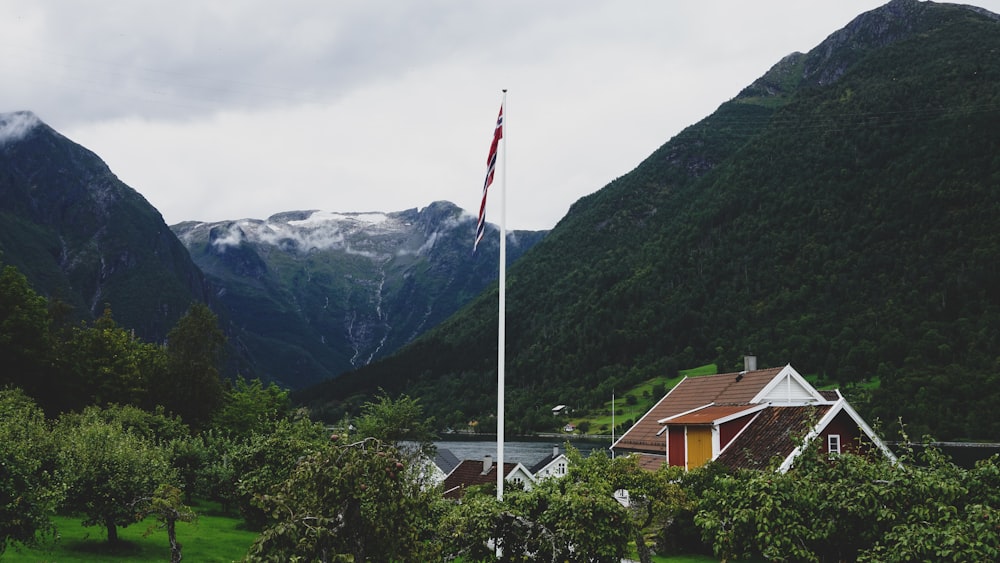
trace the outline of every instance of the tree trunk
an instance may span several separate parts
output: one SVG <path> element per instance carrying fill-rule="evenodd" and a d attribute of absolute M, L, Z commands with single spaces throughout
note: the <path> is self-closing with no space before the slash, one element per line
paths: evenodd
<path fill-rule="evenodd" d="M 649 548 L 646 544 L 643 535 L 642 530 L 638 529 L 635 533 L 635 542 L 638 555 L 641 563 L 652 563 L 652 556 Z"/>
<path fill-rule="evenodd" d="M 107 532 L 107 540 L 109 544 L 113 544 L 117 543 L 119 539 L 118 537 L 117 528 L 114 520 L 110 518 L 105 518 L 105 525 Z"/>
<path fill-rule="evenodd" d="M 176 519 L 167 519 L 166 525 L 171 552 L 171 563 L 179 563 L 182 559 L 182 545 L 177 541 L 176 534 Z"/>

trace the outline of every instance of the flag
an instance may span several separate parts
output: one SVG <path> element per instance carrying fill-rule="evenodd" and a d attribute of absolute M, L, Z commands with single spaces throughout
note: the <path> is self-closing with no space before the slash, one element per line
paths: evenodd
<path fill-rule="evenodd" d="M 482 198 L 478 216 L 478 221 L 474 244 L 474 253 L 485 232 L 485 212 L 488 190 L 493 181 L 496 165 L 499 141 L 503 136 L 503 105 L 501 105 L 487 159 L 487 171 L 483 187 Z"/>

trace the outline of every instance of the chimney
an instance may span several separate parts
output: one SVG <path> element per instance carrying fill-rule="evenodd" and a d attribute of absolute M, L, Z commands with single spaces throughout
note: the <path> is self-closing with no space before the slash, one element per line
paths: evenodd
<path fill-rule="evenodd" d="M 744 355 L 744 372 L 757 371 L 757 360 L 756 356 L 752 355 Z"/>
<path fill-rule="evenodd" d="M 483 468 L 482 475 L 488 474 L 491 469 L 493 464 L 491 455 L 485 455 L 483 459 Z"/>
<path fill-rule="evenodd" d="M 559 451 L 559 446 L 554 444 L 552 454 L 553 459 L 559 456 L 560 452 Z"/>

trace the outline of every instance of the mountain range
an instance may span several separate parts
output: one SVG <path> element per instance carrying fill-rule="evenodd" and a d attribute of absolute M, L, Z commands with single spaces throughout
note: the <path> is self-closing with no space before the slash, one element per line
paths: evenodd
<path fill-rule="evenodd" d="M 912 437 L 1000 440 L 1000 423 L 991 411 L 1000 399 L 1000 56 L 1000 17 L 977 7 L 895 0 L 860 16 L 807 53 L 791 53 L 710 115 L 668 140 L 631 171 L 577 202 L 552 231 L 510 233 L 511 265 L 507 277 L 507 421 L 510 431 L 526 433 L 551 426 L 551 406 L 567 403 L 578 412 L 601 407 L 616 390 L 685 367 L 714 363 L 722 370 L 739 370 L 741 355 L 753 353 L 761 366 L 790 364 L 819 382 L 838 383 L 868 419 L 906 425 Z M 445 201 L 402 212 L 344 213 L 292 210 L 269 218 L 168 225 L 138 192 L 122 183 L 95 154 L 58 134 L 29 112 L 0 114 L 0 260 L 21 270 L 39 293 L 66 306 L 78 320 L 92 320 L 110 306 L 116 322 L 157 343 L 194 300 L 209 303 L 231 344 L 229 375 L 257 376 L 295 388 L 298 402 L 333 420 L 382 390 L 416 397 L 441 426 L 495 421 L 497 336 L 497 232 L 471 256 L 472 218 Z"/>
<path fill-rule="evenodd" d="M 1000 425 L 990 413 L 1000 396 L 1000 66 L 1000 22 L 997 15 L 975 7 L 895 0 L 861 15 L 808 52 L 790 54 L 706 118 L 670 139 L 630 172 L 575 203 L 554 230 L 509 270 L 506 311 L 506 419 L 510 432 L 525 433 L 551 426 L 551 407 L 564 403 L 582 412 L 604 405 L 616 391 L 652 377 L 713 361 L 723 371 L 739 371 L 743 354 L 757 354 L 761 366 L 792 364 L 801 372 L 842 386 L 869 419 L 881 419 L 896 430 L 901 419 L 916 439 L 926 432 L 940 439 L 1000 439 Z M 461 426 L 474 419 L 486 428 L 496 414 L 497 294 L 494 289 L 393 356 L 300 393 L 297 398 L 332 419 L 349 412 L 378 389 L 417 396 L 442 425 Z"/>
<path fill-rule="evenodd" d="M 137 191 L 121 182 L 98 156 L 52 129 L 31 112 L 0 113 L 0 262 L 17 267 L 38 293 L 59 304 L 73 323 L 93 321 L 109 307 L 116 322 L 146 341 L 160 342 L 193 302 L 205 302 L 215 311 L 228 342 L 226 374 L 260 378 L 292 389 L 314 384 L 385 356 L 452 314 L 498 278 L 499 230 L 490 224 L 491 237 L 472 252 L 476 219 L 449 202 L 435 202 L 424 208 L 395 212 L 357 213 L 294 211 L 276 214 L 266 220 L 248 219 L 208 223 L 186 222 L 168 228 L 159 213 Z M 546 231 L 514 231 L 506 234 L 511 263 L 546 235 Z"/>
<path fill-rule="evenodd" d="M 495 236 L 473 254 L 471 242 L 477 220 L 449 202 L 435 202 L 424 208 L 385 213 L 336 213 L 316 211 L 298 211 L 276 214 L 265 220 L 249 219 L 208 223 L 185 222 L 172 227 L 206 277 L 233 327 L 232 338 L 251 373 L 267 374 L 269 379 L 296 389 L 357 368 L 389 354 L 454 313 L 497 279 L 499 244 L 496 227 L 491 229 Z M 545 235 L 545 231 L 517 231 L 506 234 L 509 259 L 513 262 Z"/>

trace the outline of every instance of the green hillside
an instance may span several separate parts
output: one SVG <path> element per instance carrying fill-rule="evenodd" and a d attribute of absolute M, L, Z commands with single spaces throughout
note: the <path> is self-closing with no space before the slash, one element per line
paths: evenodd
<path fill-rule="evenodd" d="M 901 0 L 863 15 L 807 54 L 792 55 L 707 118 L 678 134 L 627 174 L 576 203 L 554 230 L 509 270 L 507 301 L 507 419 L 513 433 L 544 425 L 555 403 L 588 410 L 606 402 L 613 392 L 682 367 L 715 362 L 721 371 L 739 368 L 742 354 L 756 353 L 762 366 L 791 364 L 797 369 L 846 386 L 879 377 L 880 389 L 851 397 L 867 415 L 891 423 L 901 417 L 916 437 L 928 431 L 941 439 L 1000 439 L 1000 422 L 988 414 L 1000 396 L 1000 269 L 1000 26 L 996 15 L 959 6 Z M 393 357 L 305 392 L 298 399 L 333 418 L 379 388 L 418 396 L 443 425 L 487 416 L 495 410 L 497 294 L 495 289 Z"/>

